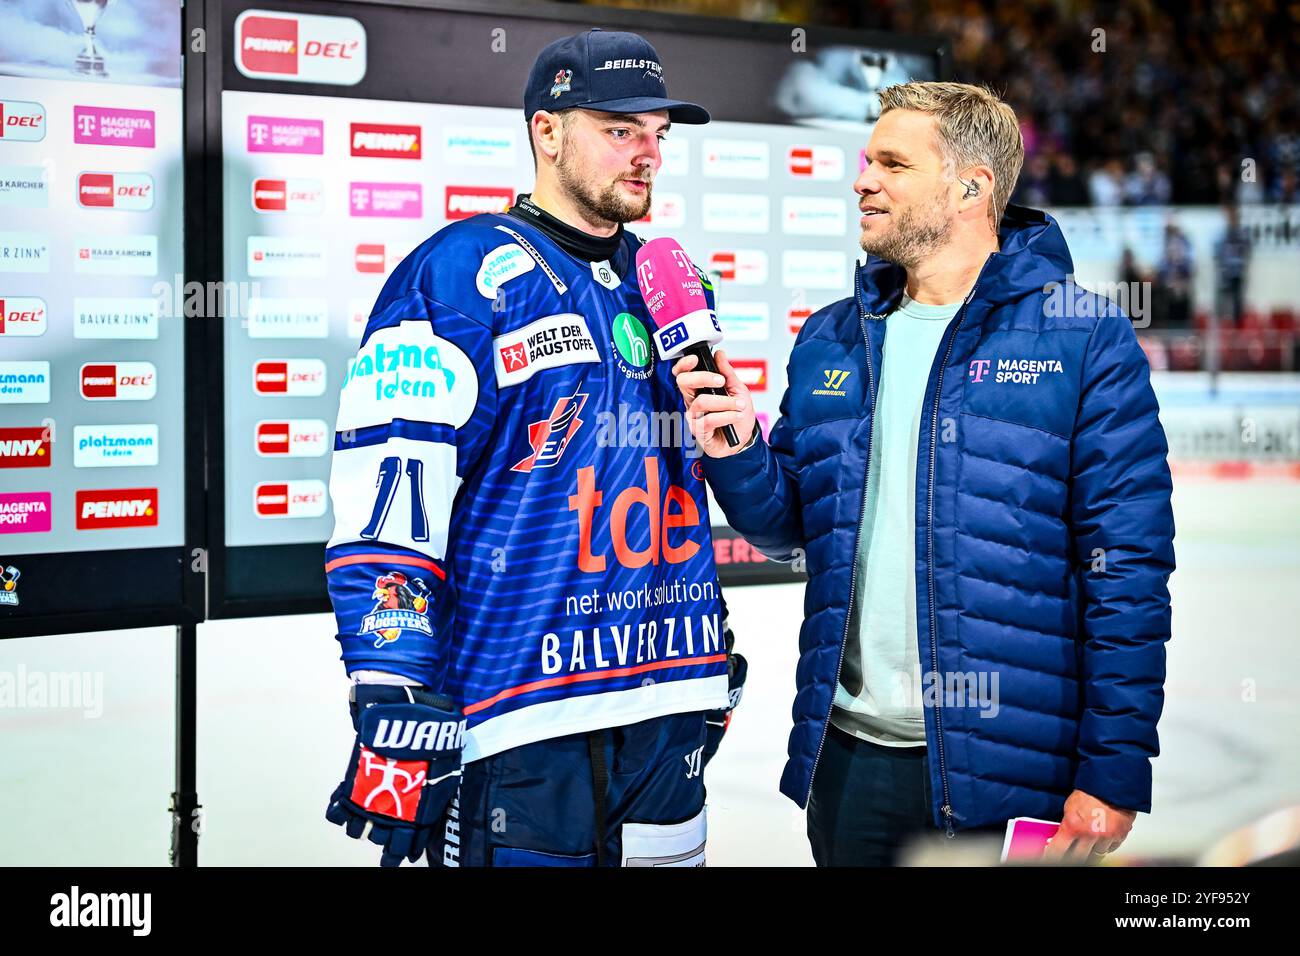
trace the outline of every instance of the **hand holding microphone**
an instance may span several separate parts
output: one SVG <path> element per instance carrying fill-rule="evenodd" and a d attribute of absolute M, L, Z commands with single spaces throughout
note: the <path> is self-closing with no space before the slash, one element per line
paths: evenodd
<path fill-rule="evenodd" d="M 680 360 L 672 367 L 687 406 L 687 424 L 707 455 L 723 458 L 740 450 L 753 432 L 755 415 L 749 393 L 721 352 L 715 357 L 709 346 L 721 341 L 722 331 L 716 315 L 709 309 L 699 274 L 677 242 L 668 238 L 657 238 L 643 245 L 637 256 L 637 280 L 656 328 L 654 337 L 661 360 Z M 737 434 L 737 424 L 745 432 L 743 441 Z"/>

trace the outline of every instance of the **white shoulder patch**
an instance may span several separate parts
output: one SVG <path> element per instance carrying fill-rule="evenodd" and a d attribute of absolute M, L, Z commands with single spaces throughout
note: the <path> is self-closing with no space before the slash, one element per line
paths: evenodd
<path fill-rule="evenodd" d="M 458 429 L 471 419 L 478 398 L 479 384 L 474 364 L 462 349 L 450 341 L 435 334 L 428 320 L 414 319 L 374 332 L 349 365 L 341 394 L 337 428 L 341 431 L 384 423 L 399 418 L 420 422 L 443 423 Z"/>
<path fill-rule="evenodd" d="M 536 262 L 519 244 L 511 242 L 498 246 L 484 256 L 476 276 L 476 286 L 480 294 L 490 300 L 496 299 L 500 287 L 511 279 L 535 269 Z"/>

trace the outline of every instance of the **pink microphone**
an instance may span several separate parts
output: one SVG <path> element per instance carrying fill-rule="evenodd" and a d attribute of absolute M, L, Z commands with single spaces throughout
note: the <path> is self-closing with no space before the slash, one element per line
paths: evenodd
<path fill-rule="evenodd" d="M 670 361 L 687 354 L 697 356 L 697 369 L 719 373 L 710 348 L 722 340 L 722 330 L 716 316 L 708 305 L 700 275 L 680 245 L 672 238 L 660 237 L 645 243 L 638 252 L 636 273 L 639 287 L 657 329 L 654 335 L 657 349 L 662 360 Z M 727 424 L 722 430 L 729 445 L 736 448 L 741 444 L 733 426 Z M 701 390 L 724 397 L 728 394 L 725 388 L 709 387 Z"/>

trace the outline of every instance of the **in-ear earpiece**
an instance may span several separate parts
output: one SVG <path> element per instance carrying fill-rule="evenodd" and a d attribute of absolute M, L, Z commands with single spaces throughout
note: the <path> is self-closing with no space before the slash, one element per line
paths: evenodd
<path fill-rule="evenodd" d="M 966 186 L 963 198 L 971 198 L 979 195 L 980 191 L 979 184 L 973 180 L 968 182 L 960 179 L 958 180 Z"/>

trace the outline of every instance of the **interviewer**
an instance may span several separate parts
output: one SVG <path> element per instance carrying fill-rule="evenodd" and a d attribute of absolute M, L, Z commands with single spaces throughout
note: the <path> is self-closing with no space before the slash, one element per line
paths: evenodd
<path fill-rule="evenodd" d="M 992 93 L 966 84 L 917 82 L 887 88 L 856 190 L 866 262 L 856 271 L 854 295 L 821 309 L 806 322 L 790 355 L 780 417 L 766 442 L 758 431 L 750 394 L 720 351 L 721 376 L 694 370 L 694 357 L 675 365 L 693 433 L 705 452 L 706 478 L 732 526 L 765 555 L 781 562 L 805 558 L 808 574 L 789 755 L 780 789 L 807 810 L 809 839 L 818 865 L 894 863 L 904 842 L 924 831 L 998 828 L 1017 815 L 1063 821 L 1048 856 L 1077 861 L 1118 847 L 1139 811 L 1148 813 L 1171 618 L 1167 582 L 1174 565 L 1167 447 L 1145 358 L 1129 321 L 1113 303 L 1073 285 L 1071 256 L 1056 221 L 1039 211 L 1007 205 L 1024 157 L 1015 113 Z M 714 432 L 726 423 L 751 440 L 734 450 Z M 728 397 L 695 393 L 725 383 Z"/>

